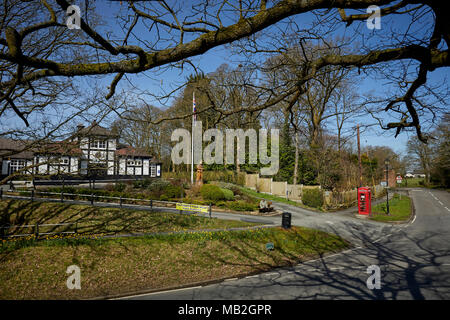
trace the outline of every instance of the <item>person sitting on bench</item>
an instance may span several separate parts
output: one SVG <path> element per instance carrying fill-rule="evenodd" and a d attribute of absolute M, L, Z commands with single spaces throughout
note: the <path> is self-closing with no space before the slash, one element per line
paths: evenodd
<path fill-rule="evenodd" d="M 260 201 L 259 208 L 259 212 L 269 212 L 273 211 L 273 207 L 271 207 L 272 202 L 271 201 L 267 202 L 265 201 L 267 200 L 263 199 Z"/>

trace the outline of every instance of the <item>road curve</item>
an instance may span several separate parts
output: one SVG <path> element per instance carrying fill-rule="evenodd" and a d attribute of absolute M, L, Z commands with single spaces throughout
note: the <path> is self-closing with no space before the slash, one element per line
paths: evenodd
<path fill-rule="evenodd" d="M 217 299 L 221 300 L 234 299 L 372 299 L 450 299 L 450 193 L 443 191 L 416 188 L 408 190 L 415 206 L 416 218 L 407 224 L 392 225 L 357 219 L 347 215 L 332 213 L 313 213 L 297 207 L 289 207 L 292 217 L 292 224 L 319 229 L 339 235 L 355 243 L 355 248 L 319 259 L 302 263 L 290 268 L 281 268 L 257 275 L 200 287 L 190 288 L 126 297 L 123 299 Z M 381 289 L 371 289 L 367 288 L 367 280 L 373 273 L 367 273 L 367 268 L 372 265 L 379 266 L 381 273 Z M 264 217 L 273 221 L 280 222 L 280 217 Z"/>

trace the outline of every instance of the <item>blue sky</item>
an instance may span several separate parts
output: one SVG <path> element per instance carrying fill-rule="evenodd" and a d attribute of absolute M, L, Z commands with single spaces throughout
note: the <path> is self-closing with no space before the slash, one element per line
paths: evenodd
<path fill-rule="evenodd" d="M 385 131 L 378 127 L 373 127 L 361 133 L 361 142 L 362 146 L 369 145 L 385 145 L 389 146 L 397 152 L 402 154 L 406 154 L 406 143 L 411 133 L 404 132 L 394 139 L 394 131 Z M 189 75 L 193 69 L 189 69 L 182 74 L 177 70 L 173 70 L 167 71 L 161 74 L 151 74 L 152 80 L 146 77 L 139 76 L 135 83 L 139 83 L 139 86 L 153 92 L 163 92 L 162 89 L 169 91 Z M 193 57 L 192 62 L 205 73 L 214 72 L 222 63 L 227 63 L 231 66 L 236 65 L 235 61 L 236 57 L 231 57 L 229 51 L 223 47 L 219 47 L 211 50 L 201 56 Z M 397 16 L 382 17 L 380 30 L 361 30 L 365 34 L 372 33 L 373 39 L 369 36 L 369 40 L 377 41 L 378 36 L 386 37 L 386 32 L 389 32 L 392 24 L 398 30 L 408 28 L 409 18 L 401 15 Z M 385 81 L 368 77 L 359 84 L 358 90 L 360 94 L 371 92 L 379 94 L 383 94 L 387 89 Z M 119 6 L 117 2 L 113 2 L 102 0 L 98 4 L 98 8 L 102 14 L 107 14 L 112 15 L 115 9 Z M 440 69 L 430 74 L 428 78 L 431 83 L 438 83 L 449 76 L 449 68 L 445 69 Z M 300 26 L 306 25 L 312 21 L 313 16 L 308 14 L 298 15 L 297 21 Z M 344 25 L 338 30 L 337 34 L 348 34 L 358 27 L 357 23 L 354 24 L 346 30 Z M 361 123 L 373 123 L 377 122 L 371 116 L 367 115 L 360 119 Z M 161 105 L 156 101 L 147 101 L 157 106 Z M 184 5 L 189 6 L 191 1 L 185 1 Z M 422 32 L 419 25 L 417 32 Z M 366 23 L 361 22 L 360 27 Z M 352 14 L 349 10 L 346 14 Z"/>
<path fill-rule="evenodd" d="M 178 69 L 173 69 L 162 73 L 153 71 L 146 72 L 146 76 L 140 75 L 132 75 L 128 76 L 137 87 L 156 93 L 164 92 L 162 90 L 169 91 L 181 83 L 187 76 L 193 72 L 192 68 L 187 68 L 182 74 Z M 386 145 L 391 147 L 394 151 L 404 154 L 406 150 L 406 144 L 409 134 L 403 133 L 396 138 L 393 137 L 394 132 L 387 132 L 379 128 L 373 128 L 361 134 L 361 142 L 362 146 L 369 145 Z M 220 47 L 211 50 L 202 55 L 192 58 L 192 62 L 197 66 L 205 73 L 214 72 L 222 63 L 227 63 L 231 66 L 236 65 L 235 61 L 236 57 L 231 57 L 230 52 L 224 47 Z M 115 34 L 120 34 L 121 30 L 117 27 L 108 23 L 113 20 L 114 15 L 117 9 L 127 4 L 114 1 L 100 0 L 96 4 L 97 13 L 101 15 L 104 21 L 109 24 Z M 385 82 L 372 77 L 368 77 L 359 84 L 358 90 L 360 94 L 371 92 L 381 94 L 386 91 L 387 87 Z M 382 35 L 385 37 L 388 31 L 385 26 L 388 26 L 392 22 L 400 28 L 407 28 L 408 19 L 401 16 L 396 16 L 393 18 L 382 19 L 382 30 L 367 31 L 362 28 L 362 33 L 372 32 L 373 37 L 372 41 L 377 41 L 377 37 Z M 438 83 L 449 76 L 449 68 L 436 70 L 428 76 L 431 83 Z M 312 16 L 308 14 L 298 15 L 297 23 L 302 26 L 307 24 L 312 21 Z M 99 83 L 106 88 L 110 83 L 114 75 L 110 75 L 103 78 Z M 348 34 L 352 32 L 353 28 L 358 27 L 356 23 L 346 30 L 344 23 L 339 31 L 342 35 L 344 31 Z M 141 35 L 148 35 L 150 38 L 145 40 L 151 41 L 151 34 L 141 27 L 137 26 L 137 32 Z M 375 121 L 369 116 L 365 116 L 360 119 L 362 123 L 374 123 Z M 127 81 L 122 80 L 118 88 L 117 92 L 127 87 Z M 150 105 L 161 106 L 157 101 L 147 101 Z M 183 5 L 190 6 L 190 1 L 184 1 Z M 84 1 L 79 0 L 81 8 Z"/>

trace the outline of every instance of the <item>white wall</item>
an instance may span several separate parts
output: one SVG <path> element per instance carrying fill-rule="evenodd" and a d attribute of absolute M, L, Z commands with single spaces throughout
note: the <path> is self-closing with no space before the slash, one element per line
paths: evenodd
<path fill-rule="evenodd" d="M 108 139 L 108 148 L 110 149 L 114 149 L 115 151 L 116 147 L 116 140 L 114 139 Z"/>
<path fill-rule="evenodd" d="M 71 165 L 70 172 L 73 173 L 77 173 L 78 169 L 78 159 L 79 158 L 71 157 L 70 161 Z"/>
<path fill-rule="evenodd" d="M 47 174 L 47 164 L 42 164 L 41 166 L 41 163 L 43 163 L 47 162 L 47 157 L 39 157 L 39 163 L 40 165 L 38 167 L 38 173 L 41 174 Z"/>
<path fill-rule="evenodd" d="M 27 160 L 26 162 L 26 166 L 29 168 L 24 172 L 27 174 L 32 174 L 34 169 L 32 166 L 33 166 L 33 160 Z"/>
<path fill-rule="evenodd" d="M 125 175 L 125 164 L 126 160 L 123 158 L 122 157 L 119 161 L 119 175 Z"/>
<path fill-rule="evenodd" d="M 143 175 L 149 175 L 149 160 L 147 159 L 146 158 L 143 162 Z"/>
<path fill-rule="evenodd" d="M 108 161 L 108 167 L 107 174 L 110 175 L 114 175 L 115 171 L 114 173 L 114 161 Z"/>

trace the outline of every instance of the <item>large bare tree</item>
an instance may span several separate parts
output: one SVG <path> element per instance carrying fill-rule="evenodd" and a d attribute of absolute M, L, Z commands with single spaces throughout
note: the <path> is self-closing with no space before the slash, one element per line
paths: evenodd
<path fill-rule="evenodd" d="M 216 47 L 234 43 L 242 44 L 247 53 L 260 52 L 264 53 L 279 52 L 284 48 L 264 48 L 266 40 L 255 45 L 265 30 L 278 31 L 278 37 L 283 37 L 293 25 L 298 26 L 297 15 L 315 15 L 314 26 L 299 26 L 300 33 L 307 29 L 312 30 L 304 36 L 315 37 L 319 42 L 328 33 L 336 30 L 344 25 L 359 37 L 361 47 L 350 53 L 339 52 L 312 58 L 303 65 L 301 80 L 294 86 L 286 89 L 281 96 L 268 96 L 266 101 L 258 106 L 239 108 L 235 111 L 257 111 L 277 103 L 281 100 L 301 93 L 305 84 L 323 69 L 332 66 L 356 67 L 364 71 L 368 67 L 374 67 L 405 61 L 413 61 L 417 69 L 413 79 L 409 78 L 399 84 L 404 90 L 387 101 L 385 111 L 393 113 L 398 118 L 381 126 L 386 130 L 394 129 L 399 133 L 404 129 L 414 129 L 420 141 L 427 141 L 427 136 L 423 131 L 419 109 L 433 113 L 433 106 L 424 106 L 416 98 L 416 94 L 426 87 L 428 74 L 436 69 L 449 66 L 450 25 L 446 21 L 445 2 L 437 0 L 407 0 L 401 1 L 379 0 L 292 0 L 270 1 L 264 0 L 232 1 L 195 1 L 189 5 L 185 2 L 169 4 L 165 1 L 122 2 L 119 16 L 101 25 L 93 15 L 94 2 L 85 0 L 80 21 L 80 30 L 68 30 L 66 23 L 66 11 L 71 3 L 65 0 L 17 1 L 6 0 L 0 8 L 0 30 L 0 100 L 3 110 L 12 110 L 29 126 L 28 118 L 34 110 L 30 102 L 20 102 L 21 96 L 46 94 L 45 86 L 57 80 L 100 75 L 114 75 L 106 99 L 113 96 L 120 81 L 128 75 L 155 71 L 166 66 L 185 68 L 190 65 L 189 59 Z M 371 5 L 381 6 L 381 18 L 396 15 L 409 15 L 413 17 L 408 28 L 401 34 L 390 36 L 389 31 L 375 42 L 366 41 L 371 35 L 360 31 L 372 14 L 366 12 L 366 8 Z M 423 24 L 425 18 L 427 30 L 419 34 L 414 31 L 418 24 Z M 351 29 L 355 24 L 359 24 L 361 28 Z"/>

